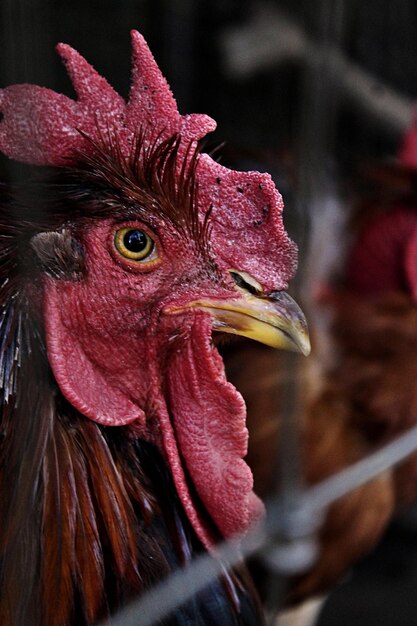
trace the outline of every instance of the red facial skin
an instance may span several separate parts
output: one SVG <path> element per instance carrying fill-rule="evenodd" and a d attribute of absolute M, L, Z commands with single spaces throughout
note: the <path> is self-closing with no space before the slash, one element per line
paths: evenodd
<path fill-rule="evenodd" d="M 131 423 L 137 435 L 155 443 L 162 451 L 170 466 L 179 495 L 191 522 L 205 545 L 212 545 L 214 538 L 191 497 L 184 471 L 184 464 L 205 507 L 223 535 L 229 536 L 243 532 L 260 516 L 262 506 L 252 491 L 252 474 L 243 459 L 247 450 L 244 401 L 225 378 L 222 360 L 211 344 L 211 318 L 203 312 L 192 312 L 182 315 L 169 315 L 163 312 L 171 306 L 179 306 L 203 296 L 224 299 L 237 296 L 227 272 L 215 270 L 194 243 L 166 224 L 155 233 L 139 221 L 118 223 L 108 219 L 91 226 L 84 235 L 83 242 L 87 267 L 85 278 L 76 282 L 46 279 L 44 305 L 48 353 L 53 372 L 64 395 L 84 415 L 101 423 L 114 426 Z M 148 262 L 133 262 L 121 256 L 114 246 L 114 232 L 123 226 L 135 227 L 146 231 L 155 241 L 158 259 Z"/>

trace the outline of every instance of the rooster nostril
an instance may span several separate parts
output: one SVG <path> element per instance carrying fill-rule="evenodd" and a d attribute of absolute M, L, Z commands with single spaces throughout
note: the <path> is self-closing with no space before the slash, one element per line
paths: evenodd
<path fill-rule="evenodd" d="M 255 279 L 245 272 L 239 272 L 235 270 L 228 270 L 235 283 L 239 287 L 247 291 L 253 295 L 260 295 L 263 291 L 261 286 Z"/>

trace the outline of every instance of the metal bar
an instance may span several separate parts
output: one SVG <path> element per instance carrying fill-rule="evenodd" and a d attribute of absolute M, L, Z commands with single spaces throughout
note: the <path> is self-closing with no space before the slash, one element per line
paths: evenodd
<path fill-rule="evenodd" d="M 258 527 L 251 532 L 240 544 L 237 540 L 222 543 L 216 546 L 216 559 L 206 553 L 194 559 L 192 563 L 184 569 L 178 570 L 154 587 L 135 602 L 117 614 L 111 621 L 111 626 L 137 626 L 140 619 L 140 626 L 151 626 L 160 620 L 166 617 L 175 609 L 188 601 L 223 573 L 225 569 L 230 569 L 240 563 L 242 559 L 258 551 L 265 542 L 262 528 Z M 108 622 L 103 622 L 102 626 L 108 626 Z"/>
<path fill-rule="evenodd" d="M 281 541 L 281 557 L 285 571 L 288 542 L 302 533 L 307 527 L 310 519 L 313 528 L 318 523 L 321 511 L 351 491 L 372 480 L 381 473 L 404 460 L 417 450 L 417 426 L 408 430 L 394 441 L 346 469 L 299 494 L 299 499 L 295 508 L 284 506 L 279 497 L 267 506 L 268 514 L 267 524 L 256 528 L 240 541 L 236 540 L 222 543 L 216 547 L 216 560 L 207 554 L 198 557 L 185 569 L 177 571 L 168 578 L 154 587 L 135 602 L 115 616 L 111 621 L 112 626 L 137 626 L 139 618 L 141 626 L 149 626 L 169 615 L 177 607 L 189 600 L 222 573 L 224 567 L 231 569 L 243 559 L 263 551 L 277 550 L 274 561 L 279 554 Z"/>
<path fill-rule="evenodd" d="M 368 118 L 370 123 L 376 123 L 384 134 L 401 135 L 410 127 L 413 118 L 414 104 L 411 98 L 397 92 L 349 60 L 335 46 L 325 49 L 307 35 L 303 29 L 273 5 L 262 2 L 254 12 L 252 20 L 244 26 L 234 27 L 224 31 L 220 39 L 226 71 L 235 78 L 245 78 L 255 74 L 265 68 L 291 62 L 300 62 L 316 65 L 323 56 L 331 56 L 334 70 L 334 88 L 338 87 L 344 98 L 348 99 L 351 105 L 362 111 Z"/>
<path fill-rule="evenodd" d="M 346 469 L 308 489 L 303 497 L 306 505 L 312 509 L 317 510 L 327 507 L 335 501 L 355 489 L 374 479 L 380 474 L 401 462 L 417 450 L 417 425 L 398 437 L 392 442 Z"/>

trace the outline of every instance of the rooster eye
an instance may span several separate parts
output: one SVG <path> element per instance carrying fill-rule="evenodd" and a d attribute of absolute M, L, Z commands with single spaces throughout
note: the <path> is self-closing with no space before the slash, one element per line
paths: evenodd
<path fill-rule="evenodd" d="M 143 261 L 147 259 L 152 255 L 154 258 L 155 243 L 147 233 L 137 228 L 125 227 L 116 231 L 114 241 L 115 246 L 118 252 L 125 258 L 135 261 Z"/>

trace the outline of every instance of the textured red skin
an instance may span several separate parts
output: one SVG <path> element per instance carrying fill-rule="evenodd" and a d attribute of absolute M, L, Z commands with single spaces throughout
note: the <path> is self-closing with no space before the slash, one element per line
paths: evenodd
<path fill-rule="evenodd" d="M 173 355 L 168 377 L 169 401 L 173 416 L 177 440 L 198 493 L 223 535 L 227 537 L 245 532 L 262 514 L 263 506 L 253 492 L 253 477 L 250 469 L 243 459 L 247 454 L 248 435 L 246 424 L 246 409 L 243 399 L 226 379 L 222 360 L 216 349 L 210 345 L 211 321 L 205 315 L 195 319 L 189 341 Z"/>
<path fill-rule="evenodd" d="M 110 245 L 115 226 L 110 219 L 97 223 L 86 232 L 83 241 L 87 265 L 86 277 L 74 283 L 45 277 L 44 312 L 48 355 L 56 380 L 67 399 L 88 418 L 107 425 L 131 424 L 138 434 L 159 446 L 169 463 L 177 489 L 188 516 L 203 543 L 209 548 L 215 539 L 191 497 L 185 472 L 190 474 L 197 492 L 221 533 L 228 536 L 245 531 L 261 514 L 262 506 L 253 493 L 251 472 L 243 460 L 247 446 L 244 403 L 238 392 L 226 381 L 220 357 L 210 346 L 211 322 L 208 314 L 193 312 L 179 316 L 164 315 L 163 309 L 206 297 L 223 299 L 237 296 L 227 269 L 246 270 L 267 290 L 285 289 L 296 268 L 296 248 L 284 230 L 281 215 L 284 204 L 269 175 L 256 172 L 235 172 L 219 165 L 207 155 L 199 155 L 196 176 L 199 190 L 198 207 L 201 219 L 211 210 L 211 261 L 194 243 L 163 225 L 155 235 L 162 263 L 148 272 L 134 271 L 115 257 Z M 0 91 L 0 150 L 13 159 L 40 165 L 68 165 L 93 148 L 80 131 L 99 143 L 116 141 L 123 155 L 128 157 L 139 129 L 147 142 L 156 143 L 178 132 L 182 139 L 177 169 L 196 147 L 196 141 L 215 128 L 215 122 L 206 115 L 180 115 L 171 92 L 142 36 L 132 31 L 133 58 L 132 86 L 127 104 L 77 52 L 63 44 L 57 46 L 77 93 L 77 101 L 47 89 L 31 85 L 15 85 Z M 218 272 L 210 270 L 216 263 Z"/>
<path fill-rule="evenodd" d="M 132 73 L 133 82 L 128 103 L 88 64 L 82 56 L 68 45 L 58 44 L 57 49 L 65 64 L 78 97 L 77 102 L 49 89 L 27 84 L 10 86 L 0 91 L 0 109 L 4 116 L 0 126 L 0 150 L 8 156 L 20 161 L 41 165 L 66 165 L 72 162 L 79 151 L 89 152 L 91 145 L 81 136 L 80 131 L 96 141 L 101 138 L 116 137 L 120 147 L 125 155 L 129 154 L 135 133 L 142 128 L 151 142 L 158 136 L 161 140 L 179 132 L 187 145 L 192 140 L 197 140 L 215 129 L 216 123 L 209 116 L 196 114 L 180 116 L 168 85 L 161 73 L 143 37 L 136 31 L 132 31 L 133 64 Z"/>
<path fill-rule="evenodd" d="M 215 162 L 206 154 L 200 156 L 198 175 L 199 185 L 199 211 L 204 214 L 211 206 L 212 243 L 217 259 L 222 259 L 224 268 L 233 268 L 245 271 L 257 279 L 267 291 L 285 289 L 296 270 L 297 252 L 295 244 L 287 237 L 282 220 L 283 200 L 269 174 L 254 172 L 241 172 L 228 169 Z"/>
<path fill-rule="evenodd" d="M 252 474 L 243 459 L 247 450 L 244 401 L 226 380 L 222 361 L 216 350 L 210 347 L 211 317 L 201 312 L 191 312 L 180 317 L 163 314 L 165 308 L 184 304 L 199 297 L 236 298 L 233 286 L 206 271 L 207 260 L 191 241 L 184 241 L 164 227 L 156 238 L 161 264 L 148 272 L 134 271 L 115 261 L 111 241 L 116 225 L 109 219 L 92 226 L 84 237 L 83 246 L 88 250 L 86 278 L 77 282 L 48 280 L 45 291 L 44 306 L 48 355 L 56 379 L 63 393 L 74 406 L 89 418 L 106 425 L 119 425 L 134 421 L 136 433 L 159 446 L 168 460 L 180 498 L 195 529 L 206 546 L 212 546 L 214 538 L 193 503 L 184 473 L 184 463 L 207 510 L 222 533 L 232 535 L 243 532 L 259 517 L 262 507 L 252 491 Z M 177 284 L 172 284 L 172 275 L 179 277 Z"/>

